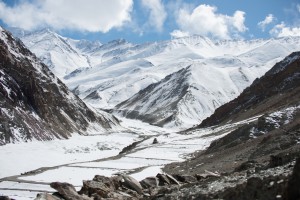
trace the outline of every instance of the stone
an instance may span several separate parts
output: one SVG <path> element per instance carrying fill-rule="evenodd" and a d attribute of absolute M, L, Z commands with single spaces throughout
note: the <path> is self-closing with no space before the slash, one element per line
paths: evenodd
<path fill-rule="evenodd" d="M 107 197 L 107 194 L 115 190 L 113 189 L 115 188 L 111 188 L 105 184 L 105 183 L 92 180 L 88 180 L 90 181 L 83 181 L 83 186 L 79 192 L 79 194 L 84 194 L 88 196 L 93 196 L 91 195 L 96 194 L 102 197 Z"/>
<path fill-rule="evenodd" d="M 112 190 L 114 190 L 118 188 L 119 186 L 120 188 L 120 183 L 119 183 L 121 179 L 119 176 L 111 177 L 107 177 L 100 175 L 96 175 L 93 179 L 93 181 L 95 181 L 103 183 L 109 188 Z"/>
<path fill-rule="evenodd" d="M 172 176 L 168 174 L 165 174 L 168 179 L 169 179 L 171 184 L 173 184 L 180 185 L 180 183 Z"/>
<path fill-rule="evenodd" d="M 122 175 L 123 180 L 122 185 L 124 185 L 124 186 L 129 188 L 137 192 L 138 194 L 142 194 L 143 193 L 143 189 L 141 185 L 137 180 L 130 176 L 126 175 Z"/>
<path fill-rule="evenodd" d="M 60 198 L 47 193 L 41 193 L 36 195 L 38 196 L 34 199 L 37 200 L 63 200 Z"/>
<path fill-rule="evenodd" d="M 140 184 L 141 184 L 143 188 L 147 189 L 157 187 L 159 186 L 159 181 L 157 177 L 148 177 L 146 178 L 141 181 L 140 180 Z"/>
<path fill-rule="evenodd" d="M 49 185 L 54 189 L 57 190 L 62 197 L 67 200 L 93 200 L 90 198 L 85 196 L 79 195 L 76 191 L 74 186 L 68 183 L 62 182 L 54 182 Z"/>
<path fill-rule="evenodd" d="M 165 174 L 158 173 L 156 176 L 158 178 L 159 182 L 159 186 L 171 185 L 169 184 L 171 184 L 169 179 L 168 178 Z"/>
<path fill-rule="evenodd" d="M 138 198 L 133 197 L 130 195 L 126 193 L 118 191 L 119 192 L 113 192 L 108 194 L 108 198 L 106 199 L 121 200 L 134 200 Z"/>
<path fill-rule="evenodd" d="M 196 174 L 195 176 L 197 179 L 198 180 L 204 179 L 210 177 L 220 177 L 220 174 L 216 172 L 211 172 L 207 170 L 205 170 L 205 173 L 200 174 Z"/>
<path fill-rule="evenodd" d="M 151 143 L 154 144 L 158 144 L 158 142 L 157 138 L 154 138 L 153 142 Z"/>

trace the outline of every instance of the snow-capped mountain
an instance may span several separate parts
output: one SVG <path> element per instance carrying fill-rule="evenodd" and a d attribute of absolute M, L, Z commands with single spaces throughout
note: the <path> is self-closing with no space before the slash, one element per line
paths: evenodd
<path fill-rule="evenodd" d="M 77 40 L 73 40 L 63 37 L 52 31 L 48 29 L 44 29 L 36 32 L 25 33 L 20 37 L 24 44 L 44 62 L 48 66 L 49 66 L 53 73 L 60 78 L 66 75 L 79 68 L 91 67 L 89 57 L 82 53 L 91 49 L 96 48 L 102 44 Z"/>
<path fill-rule="evenodd" d="M 0 27 L 0 122 L 0 145 L 13 142 L 35 140 L 48 140 L 56 138 L 66 138 L 71 137 L 72 133 L 87 134 L 87 129 L 92 128 L 99 130 L 111 130 L 119 127 L 118 120 L 108 113 L 102 112 L 98 112 L 86 106 L 84 102 L 71 92 L 68 89 L 37 57 L 28 50 L 20 40 L 15 40 L 12 35 Z"/>
<path fill-rule="evenodd" d="M 73 71 L 66 75 L 67 69 L 62 74 L 60 70 L 53 70 L 67 85 L 71 90 L 77 94 L 86 102 L 97 108 L 116 109 L 118 113 L 128 117 L 140 118 L 147 122 L 171 127 L 175 126 L 188 127 L 199 123 L 205 118 L 212 114 L 216 108 L 238 96 L 243 90 L 252 83 L 254 79 L 260 77 L 276 63 L 292 52 L 300 49 L 300 37 L 292 37 L 264 40 L 227 40 L 215 42 L 202 36 L 194 36 L 166 41 L 135 45 L 121 39 L 97 46 L 87 42 L 80 42 L 74 43 L 72 39 L 64 38 L 56 34 L 58 38 L 63 38 L 69 46 L 73 48 L 77 55 L 82 55 L 88 64 L 81 64 L 77 61 L 78 67 L 72 67 Z M 59 61 L 55 62 L 48 56 L 44 62 L 56 63 L 54 67 L 66 69 L 58 64 L 64 63 L 64 58 L 60 56 Z M 26 44 L 30 44 L 33 39 L 29 34 L 21 38 Z M 46 48 L 39 48 L 38 44 L 35 51 L 42 55 L 47 54 Z M 161 95 L 171 90 L 177 91 L 175 96 Z M 50 46 L 42 38 L 39 43 L 41 47 Z M 144 95 L 145 91 L 150 92 L 149 87 L 152 88 L 151 95 Z M 58 45 L 68 49 L 68 45 Z M 183 77 L 177 76 L 185 71 Z M 52 47 L 53 51 L 58 50 Z"/>

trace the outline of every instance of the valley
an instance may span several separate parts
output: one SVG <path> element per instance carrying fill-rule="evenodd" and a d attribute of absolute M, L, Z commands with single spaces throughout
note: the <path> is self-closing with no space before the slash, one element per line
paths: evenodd
<path fill-rule="evenodd" d="M 0 117 L 1 121 L 0 132 L 0 195 L 23 200 L 35 199 L 38 194 L 47 192 L 50 198 L 59 198 L 49 194 L 57 191 L 62 199 L 73 199 L 58 187 L 76 187 L 71 190 L 78 199 L 105 198 L 116 195 L 120 199 L 167 199 L 204 197 L 208 199 L 219 198 L 241 197 L 253 178 L 265 188 L 269 188 L 270 176 L 278 189 L 272 187 L 267 193 L 269 199 L 279 196 L 284 196 L 290 178 L 294 177 L 293 168 L 298 166 L 296 160 L 299 154 L 299 133 L 300 37 L 287 37 L 265 40 L 227 40 L 214 42 L 206 37 L 194 36 L 138 45 L 129 43 L 124 40 L 117 40 L 104 44 L 75 40 L 63 37 L 47 29 L 23 35 L 20 41 L 1 27 L 0 42 Z M 117 186 L 108 188 L 98 179 L 88 182 L 96 175 L 105 176 L 108 181 L 116 181 Z M 149 177 L 156 181 L 152 188 L 142 187 L 139 183 Z M 101 187 L 92 188 L 99 183 Z M 82 188 L 82 193 L 76 193 Z M 35 54 L 26 49 L 30 48 Z M 128 182 L 135 185 L 128 186 Z M 239 192 L 235 193 L 237 187 Z"/>
<path fill-rule="evenodd" d="M 72 183 L 79 190 L 82 186 L 82 181 L 91 179 L 97 174 L 99 175 L 110 176 L 118 174 L 126 174 L 131 176 L 140 181 L 145 178 L 162 172 L 162 168 L 167 164 L 175 162 L 180 162 L 191 157 L 194 152 L 203 150 L 209 146 L 210 142 L 225 135 L 229 132 L 244 124 L 257 120 L 257 118 L 253 118 L 245 121 L 212 129 L 210 128 L 184 133 L 178 133 L 165 129 L 149 125 L 133 120 L 124 119 L 122 125 L 128 130 L 124 132 L 101 133 L 95 132 L 85 136 L 75 135 L 67 140 L 57 140 L 41 142 L 36 141 L 25 143 L 15 144 L 0 146 L 0 155 L 2 162 L 0 170 L 0 194 L 4 195 L 8 195 L 12 198 L 23 200 L 34 199 L 38 193 L 45 192 L 51 193 L 55 191 L 50 187 L 50 183 L 56 181 Z M 135 142 L 139 142 L 136 146 L 121 154 L 119 154 L 123 148 L 130 145 Z M 158 140 L 158 144 L 153 144 L 154 137 Z M 16 163 L 24 163 L 21 165 L 16 165 Z"/>

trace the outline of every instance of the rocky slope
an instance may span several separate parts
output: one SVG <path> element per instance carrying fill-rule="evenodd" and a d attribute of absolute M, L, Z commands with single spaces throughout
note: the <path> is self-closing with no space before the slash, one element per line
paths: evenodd
<path fill-rule="evenodd" d="M 300 62 L 299 51 L 287 57 L 281 62 L 278 63 L 269 71 L 262 78 L 258 79 L 237 98 L 216 110 L 215 114 L 203 121 L 202 126 L 214 125 L 215 129 L 221 124 L 227 123 L 228 126 L 233 121 L 252 118 L 252 122 L 242 125 L 225 136 L 211 143 L 208 149 L 202 152 L 195 153 L 192 158 L 182 163 L 175 163 L 167 166 L 164 170 L 170 173 L 174 173 L 195 174 L 202 173 L 206 170 L 217 172 L 225 177 L 205 183 L 205 188 L 213 187 L 213 190 L 203 190 L 203 185 L 198 184 L 188 187 L 183 187 L 178 191 L 174 190 L 165 195 L 163 199 L 172 199 L 176 196 L 181 198 L 185 197 L 211 199 L 211 198 L 234 199 L 274 199 L 278 198 L 291 199 L 299 199 L 299 192 L 294 193 L 287 197 L 288 182 L 294 179 L 290 177 L 292 171 L 291 167 L 296 159 L 300 154 L 300 145 L 299 141 L 300 135 L 300 107 L 299 100 Z M 193 132 L 193 129 L 185 133 Z M 298 169 L 296 166 L 294 171 Z M 299 181 L 297 184 L 299 188 Z"/>
<path fill-rule="evenodd" d="M 41 63 L 39 59 L 26 48 L 20 40 L 16 40 L 11 34 L 0 27 L 0 99 L 0 117 L 1 121 L 0 132 L 0 144 L 11 143 L 19 141 L 40 140 L 48 140 L 56 138 L 66 138 L 75 132 L 83 134 L 92 123 L 100 129 L 104 130 L 113 128 L 118 126 L 118 121 L 111 115 L 104 113 L 97 113 L 86 106 L 85 103 L 69 91 L 67 87 L 51 72 L 45 64 Z"/>
<path fill-rule="evenodd" d="M 195 61 L 187 67 L 169 75 L 159 82 L 155 83 L 140 91 L 132 97 L 125 101 L 117 105 L 114 109 L 114 113 L 123 115 L 129 118 L 135 118 L 158 126 L 188 128 L 200 122 L 211 114 L 217 108 L 240 94 L 241 90 L 253 81 L 259 74 L 259 70 L 253 70 L 240 60 L 232 57 L 227 58 L 223 57 L 218 65 L 213 59 L 207 59 L 206 62 Z M 215 64 L 205 64 L 210 61 Z"/>
<path fill-rule="evenodd" d="M 238 41 L 224 41 L 215 43 L 207 38 L 195 36 L 194 37 L 184 38 L 157 43 L 138 45 L 132 45 L 126 48 L 122 45 L 117 49 L 108 54 L 111 55 L 116 55 L 110 59 L 104 58 L 104 62 L 91 68 L 77 71 L 69 78 L 65 81 L 69 87 L 75 91 L 82 99 L 96 107 L 103 105 L 108 109 L 114 109 L 114 106 L 125 101 L 130 101 L 129 99 L 148 86 L 159 82 L 171 74 L 175 77 L 177 72 L 184 68 L 192 66 L 189 70 L 193 76 L 186 76 L 185 82 L 191 88 L 196 87 L 200 90 L 207 90 L 207 97 L 212 100 L 221 92 L 217 107 L 233 99 L 244 89 L 252 83 L 254 79 L 261 76 L 273 66 L 277 62 L 293 51 L 298 50 L 300 41 L 299 38 L 284 38 L 268 40 Z M 189 93 L 190 99 L 194 99 L 202 104 L 205 109 L 198 111 L 199 103 L 193 104 L 193 101 L 177 101 L 177 105 L 178 109 L 168 111 L 169 116 L 173 115 L 179 117 L 174 117 L 172 122 L 165 125 L 168 127 L 175 126 L 190 127 L 195 124 L 199 124 L 201 120 L 211 115 L 215 108 L 212 101 L 206 101 L 195 91 Z M 211 72 L 214 71 L 217 75 L 224 76 L 226 80 L 222 79 L 215 81 Z M 137 112 L 145 118 L 149 113 L 143 111 L 145 107 L 133 111 Z M 136 104 L 129 107 L 124 107 L 125 110 L 131 110 L 135 107 L 140 107 L 140 101 Z M 155 96 L 167 89 L 165 87 L 160 90 L 157 87 Z M 173 81 L 173 89 L 182 83 L 178 80 L 178 82 Z M 161 110 L 161 105 L 157 104 L 152 109 Z M 172 99 L 162 98 L 157 101 L 161 102 L 165 99 L 167 101 L 172 101 Z M 188 107 L 196 112 L 185 112 Z M 165 121 L 165 117 L 155 120 L 157 121 Z M 150 104 L 153 99 L 151 98 L 147 104 Z M 227 85 L 227 90 L 222 89 Z M 162 86 L 162 83 L 156 86 Z M 153 114 L 151 118 L 156 117 Z M 226 56 L 223 52 L 227 52 Z M 111 53 L 118 52 L 118 54 Z"/>
<path fill-rule="evenodd" d="M 252 85 L 244 90 L 237 98 L 217 109 L 213 115 L 203 121 L 199 127 L 211 126 L 230 121 L 241 120 L 256 115 L 262 114 L 268 111 L 276 110 L 283 106 L 284 107 L 291 105 L 297 105 L 299 102 L 300 96 L 300 52 L 295 52 L 286 57 L 284 60 L 278 63 L 262 77 L 254 81 Z"/>

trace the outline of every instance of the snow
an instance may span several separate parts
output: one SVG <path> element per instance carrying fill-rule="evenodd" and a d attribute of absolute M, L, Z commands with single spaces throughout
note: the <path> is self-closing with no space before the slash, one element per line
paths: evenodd
<path fill-rule="evenodd" d="M 221 127 L 208 128 L 191 131 L 185 134 L 176 133 L 166 129 L 149 125 L 136 120 L 122 119 L 122 123 L 128 131 L 126 132 L 113 132 L 105 134 L 96 134 L 96 132 L 91 133 L 87 136 L 75 135 L 67 140 L 56 140 L 45 142 L 33 142 L 13 144 L 8 144 L 4 146 L 0 146 L 0 176 L 3 182 L 0 182 L 0 193 L 18 199 L 34 199 L 37 193 L 43 191 L 53 191 L 49 186 L 49 182 L 56 181 L 68 182 L 74 185 L 79 190 L 82 185 L 82 180 L 90 180 L 96 175 L 112 176 L 118 174 L 128 174 L 140 181 L 149 176 L 154 176 L 158 173 L 161 173 L 161 168 L 168 163 L 182 161 L 190 157 L 190 153 L 207 148 L 212 141 L 227 134 L 240 124 L 248 123 L 257 119 L 259 116 L 254 117 L 234 124 L 228 124 Z M 133 151 L 118 155 L 123 148 L 135 141 L 141 141 L 143 137 L 148 138 L 137 145 Z M 37 169 L 37 173 L 28 173 L 22 176 L 19 174 Z M 158 144 L 152 144 L 154 137 L 158 140 Z M 11 176 L 9 180 L 4 178 Z"/>
<path fill-rule="evenodd" d="M 27 176 L 21 179 L 23 179 L 28 181 L 47 182 L 67 182 L 72 184 L 75 186 L 82 186 L 82 181 L 85 180 L 92 180 L 95 175 L 99 174 L 110 177 L 111 176 L 115 173 L 118 172 L 117 170 L 109 169 L 85 168 L 73 167 L 59 167 L 61 168 L 46 171 L 46 172 L 36 175 L 31 176 Z"/>
<path fill-rule="evenodd" d="M 7 144 L 3 146 L 0 146 L 0 164 L 1 162 L 0 178 L 19 174 L 43 167 L 49 167 L 71 163 L 87 161 L 108 157 L 118 154 L 121 149 L 136 140 L 138 136 L 127 133 L 115 133 L 115 134 L 82 136 L 74 134 L 69 140 L 55 140 L 42 142 L 40 141 L 35 141 L 26 143 L 12 144 Z M 109 150 L 100 150 L 104 147 L 109 147 Z M 16 166 L 16 163 L 22 163 L 22 166 Z"/>
<path fill-rule="evenodd" d="M 190 70 L 191 75 L 186 77 L 186 82 L 191 88 L 188 93 L 182 99 L 170 98 L 161 98 L 159 88 L 151 95 L 160 101 L 156 106 L 148 106 L 153 99 L 143 102 L 142 109 L 135 110 L 143 116 L 152 110 L 160 110 L 161 107 L 178 100 L 176 111 L 164 112 L 165 117 L 176 114 L 172 121 L 164 126 L 180 130 L 194 126 L 213 113 L 216 108 L 236 97 L 257 78 L 260 77 L 276 63 L 292 52 L 299 50 L 300 38 L 296 37 L 261 40 L 232 40 L 214 41 L 201 36 L 194 36 L 159 42 L 140 44 L 132 44 L 122 39 L 103 44 L 97 42 L 81 41 L 63 37 L 46 29 L 24 35 L 21 39 L 42 61 L 49 65 L 51 69 L 70 89 L 75 91 L 85 102 L 96 108 L 107 109 L 114 109 L 116 105 L 129 99 L 148 86 L 152 84 L 158 83 L 168 75 L 173 74 L 184 68 L 192 66 Z M 136 104 L 132 104 L 132 108 L 140 106 L 140 101 Z M 166 90 L 173 89 L 170 84 Z"/>
<path fill-rule="evenodd" d="M 8 196 L 13 199 L 20 200 L 31 200 L 35 199 L 38 193 L 39 193 L 41 192 L 25 191 L 8 190 L 0 190 L 0 196 Z"/>
<path fill-rule="evenodd" d="M 286 124 L 293 120 L 294 114 L 299 111 L 300 107 L 300 105 L 296 106 L 292 106 L 278 111 L 276 111 L 270 114 L 266 117 L 266 122 L 268 122 L 270 124 L 274 125 L 275 128 L 279 128 L 281 125 Z M 282 120 L 284 120 L 283 123 L 283 124 L 282 124 Z"/>
<path fill-rule="evenodd" d="M 49 184 L 42 185 L 42 184 L 25 183 L 21 183 L 9 181 L 2 181 L 4 182 L 0 182 L 0 188 L 15 189 L 21 188 L 31 190 L 35 190 L 46 191 L 53 192 L 56 191 L 52 188 L 51 188 Z"/>
<path fill-rule="evenodd" d="M 131 176 L 137 180 L 142 180 L 147 177 L 149 177 L 150 174 L 154 176 L 159 173 L 163 173 L 162 172 L 161 168 L 164 166 L 151 166 L 153 167 L 149 167 L 142 171 L 137 173 L 130 174 L 130 176 Z"/>

